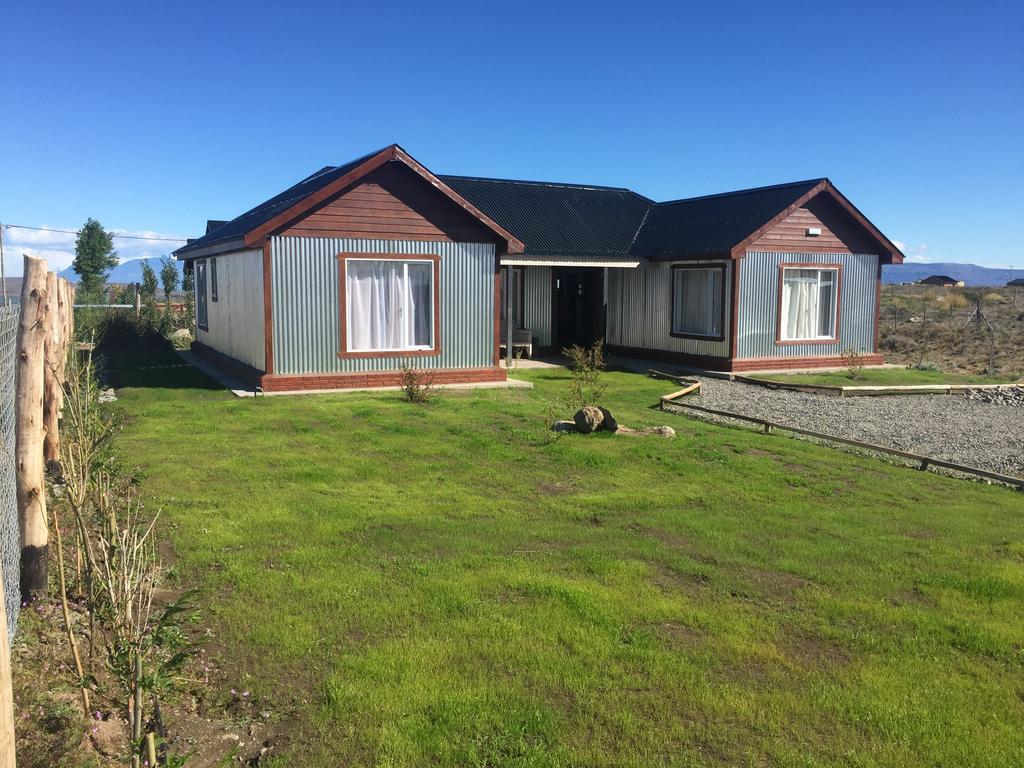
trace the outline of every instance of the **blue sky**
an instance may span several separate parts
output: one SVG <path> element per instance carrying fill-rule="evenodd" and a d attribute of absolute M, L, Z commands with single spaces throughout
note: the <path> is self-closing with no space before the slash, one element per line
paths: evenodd
<path fill-rule="evenodd" d="M 0 222 L 73 229 L 91 215 L 113 230 L 171 237 L 200 234 L 206 218 L 231 218 L 323 165 L 340 163 L 396 140 L 433 171 L 627 186 L 655 199 L 670 199 L 826 175 L 915 260 L 960 261 L 1024 268 L 1024 250 L 1018 232 L 1024 219 L 1024 3 L 609 3 L 380 3 L 14 3 L 6 8 L 0 58 L 2 80 Z M 3 232 L 9 274 L 18 274 L 22 251 L 45 255 L 57 269 L 70 262 L 74 237 L 11 229 Z M 120 240 L 121 258 L 165 254 L 172 243 Z"/>

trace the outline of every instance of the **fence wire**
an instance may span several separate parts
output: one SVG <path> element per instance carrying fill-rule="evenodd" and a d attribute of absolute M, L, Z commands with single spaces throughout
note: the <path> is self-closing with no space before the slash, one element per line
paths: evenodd
<path fill-rule="evenodd" d="M 2 570 L 9 638 L 13 639 L 17 623 L 20 604 L 20 548 L 16 493 L 15 424 L 15 386 L 17 334 L 20 308 L 16 305 L 0 306 L 0 564 Z"/>

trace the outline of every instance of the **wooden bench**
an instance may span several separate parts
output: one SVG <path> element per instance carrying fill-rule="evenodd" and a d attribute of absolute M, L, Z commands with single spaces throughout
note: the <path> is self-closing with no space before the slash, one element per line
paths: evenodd
<path fill-rule="evenodd" d="M 529 359 L 532 359 L 533 348 L 532 339 L 532 332 L 528 329 L 518 329 L 512 331 L 512 355 L 514 355 L 516 349 L 523 349 Z M 502 328 L 500 339 L 500 349 L 504 350 L 508 359 L 509 356 L 507 349 L 507 331 Z"/>

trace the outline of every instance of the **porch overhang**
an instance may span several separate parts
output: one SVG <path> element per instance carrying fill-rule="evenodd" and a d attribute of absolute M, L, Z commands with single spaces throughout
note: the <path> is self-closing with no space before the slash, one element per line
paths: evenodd
<path fill-rule="evenodd" d="M 623 257 L 581 256 L 516 254 L 501 256 L 500 262 L 501 266 L 540 266 L 574 268 L 637 268 L 640 263 L 640 258 Z"/>

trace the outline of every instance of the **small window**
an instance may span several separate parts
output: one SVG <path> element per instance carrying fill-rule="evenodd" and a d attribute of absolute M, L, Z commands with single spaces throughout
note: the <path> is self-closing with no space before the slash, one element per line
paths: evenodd
<path fill-rule="evenodd" d="M 207 287 L 207 265 L 205 260 L 196 260 L 195 266 L 196 318 L 196 325 L 201 329 L 205 331 L 209 331 L 208 322 Z"/>
<path fill-rule="evenodd" d="M 436 347 L 435 315 L 437 296 L 436 276 L 437 262 L 432 260 L 374 259 L 348 258 L 344 262 L 345 320 L 345 353 L 404 352 L 434 351 Z"/>
<path fill-rule="evenodd" d="M 217 267 L 217 259 L 213 256 L 210 260 L 210 285 L 211 301 L 218 302 L 218 290 Z"/>
<path fill-rule="evenodd" d="M 724 339 L 724 266 L 703 267 L 675 266 L 672 272 L 672 336 Z"/>
<path fill-rule="evenodd" d="M 819 268 L 797 267 L 783 267 L 782 274 L 780 313 L 780 341 L 830 341 L 836 338 L 839 274 L 839 267 Z"/>

